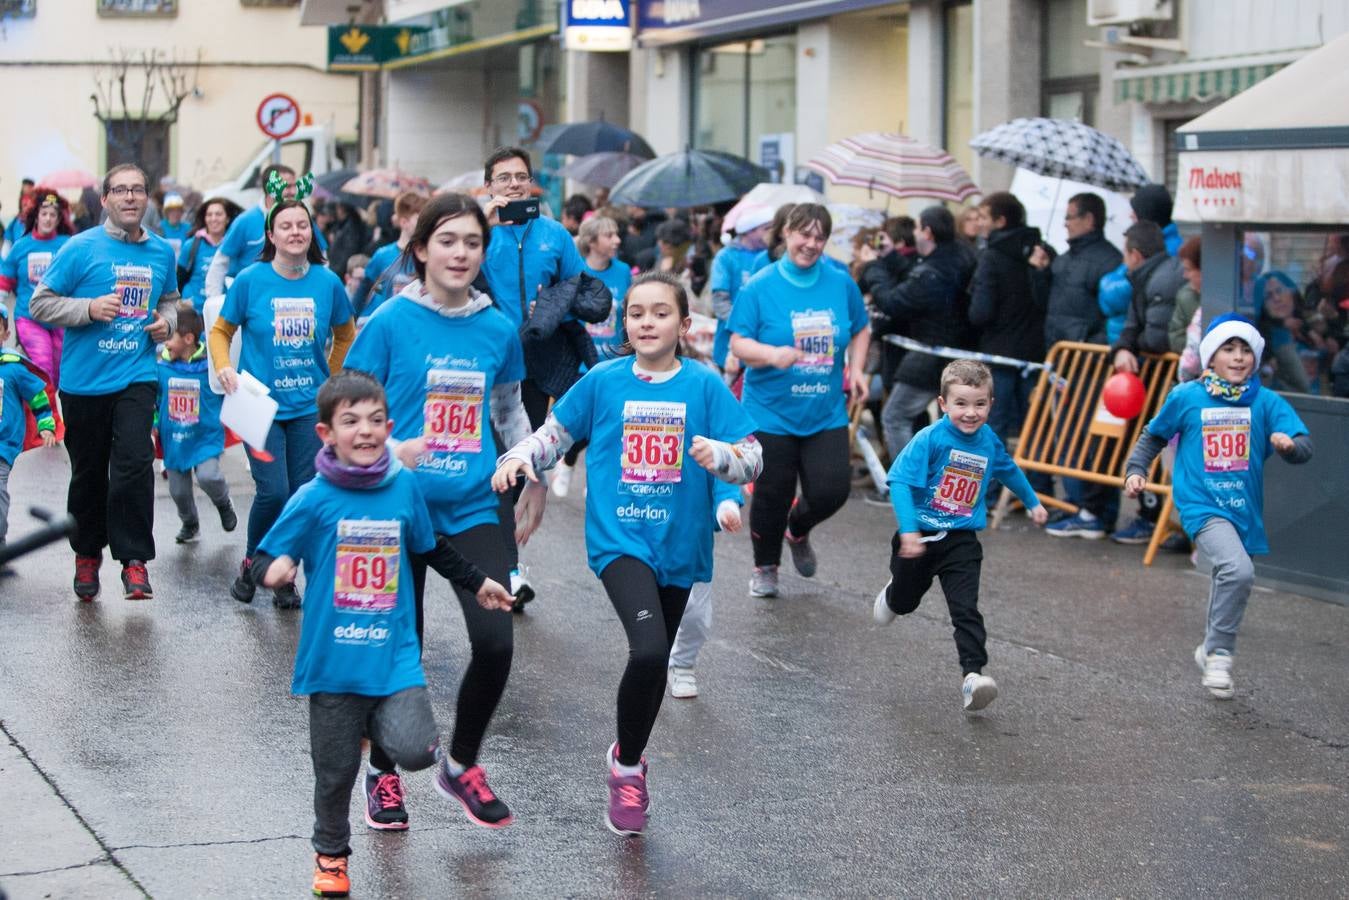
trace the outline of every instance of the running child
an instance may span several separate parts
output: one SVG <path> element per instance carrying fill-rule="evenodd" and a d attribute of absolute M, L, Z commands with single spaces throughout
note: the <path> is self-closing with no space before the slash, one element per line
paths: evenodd
<path fill-rule="evenodd" d="M 1231 699 L 1235 691 L 1232 676 L 1234 646 L 1255 576 L 1251 556 L 1270 552 L 1263 526 L 1263 464 L 1272 451 L 1294 465 L 1307 462 L 1314 452 L 1308 430 L 1288 402 L 1271 390 L 1262 388 L 1256 373 L 1266 343 L 1254 324 L 1233 312 L 1213 319 L 1200 342 L 1201 378 L 1174 387 L 1156 416 L 1146 426 L 1126 463 L 1125 494 L 1134 498 L 1146 487 L 1149 466 L 1173 436 L 1180 436 L 1173 473 L 1173 495 L 1184 529 L 1213 567 L 1205 637 L 1193 654 L 1202 673 L 1201 684 L 1217 699 Z"/>
<path fill-rule="evenodd" d="M 220 464 L 225 445 L 225 430 L 219 419 L 224 398 L 209 388 L 206 349 L 200 338 L 204 328 L 203 319 L 189 301 L 180 303 L 174 332 L 166 342 L 159 361 L 158 428 L 170 493 L 183 525 L 174 540 L 180 544 L 196 542 L 200 536 L 200 525 L 193 493 L 193 477 L 217 509 L 223 530 L 230 533 L 236 528 L 238 520 Z"/>
<path fill-rule="evenodd" d="M 43 446 L 50 447 L 56 443 L 56 427 L 45 382 L 37 375 L 19 352 L 3 349 L 0 353 L 0 546 L 4 545 L 7 533 L 9 504 L 8 481 L 12 465 L 24 448 L 27 425 L 26 408 L 31 410 L 36 419 Z M 0 346 L 9 338 L 9 312 L 4 305 L 0 303 Z"/>
<path fill-rule="evenodd" d="M 949 610 L 962 673 L 963 708 L 969 712 L 985 708 L 998 696 L 997 682 L 981 672 L 988 662 L 984 621 L 977 607 L 983 554 L 977 534 L 987 524 L 985 494 L 990 480 L 1001 482 L 1021 500 L 1035 525 L 1044 526 L 1048 514 L 1001 440 L 987 423 L 993 403 L 993 377 L 987 366 L 972 360 L 953 360 L 941 373 L 939 403 L 943 417 L 914 436 L 895 459 L 888 473 L 891 500 L 899 526 L 891 542 L 890 581 L 874 598 L 873 619 L 882 626 L 916 610 L 935 578 L 940 580 Z"/>
<path fill-rule="evenodd" d="M 435 535 L 416 477 L 391 456 L 385 442 L 392 430 L 382 386 L 363 372 L 342 372 L 329 378 L 319 391 L 317 432 L 323 443 L 316 462 L 318 474 L 291 497 L 280 517 L 264 537 L 252 561 L 253 579 L 271 589 L 292 582 L 302 562 L 308 582 L 291 691 L 309 697 L 311 752 L 315 774 L 313 846 L 316 852 L 313 892 L 320 897 L 347 896 L 351 791 L 361 766 L 361 740 L 368 736 L 406 769 L 421 770 L 437 764 L 436 788 L 452 797 L 421 664 L 409 569 L 414 559 L 428 564 L 455 584 L 473 593 L 485 609 L 509 609 L 512 599 L 498 583 L 464 560 L 446 539 Z"/>
<path fill-rule="evenodd" d="M 655 272 L 637 278 L 624 301 L 622 356 L 596 365 L 555 405 L 542 426 L 501 458 L 491 484 L 500 493 L 511 489 L 522 472 L 532 484 L 577 440 L 590 439 L 587 459 L 586 541 L 590 568 L 600 578 L 627 634 L 630 652 L 617 696 L 617 739 L 607 753 L 609 800 L 606 824 L 617 835 L 641 835 L 645 830 L 649 801 L 644 750 L 664 696 L 669 653 L 693 584 L 711 580 L 714 479 L 741 485 L 755 479 L 761 468 L 761 450 L 753 435 L 754 426 L 715 371 L 678 356 L 679 341 L 691 325 L 687 293 L 674 274 Z"/>

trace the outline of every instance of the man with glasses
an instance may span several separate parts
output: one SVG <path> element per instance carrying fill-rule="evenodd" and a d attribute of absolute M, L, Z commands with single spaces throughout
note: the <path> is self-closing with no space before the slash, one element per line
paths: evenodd
<path fill-rule="evenodd" d="M 124 164 L 110 169 L 102 184 L 103 225 L 75 235 L 56 255 L 29 304 L 33 318 L 46 324 L 65 327 L 60 398 L 66 426 L 66 442 L 72 469 L 67 507 L 77 526 L 70 543 L 76 554 L 75 594 L 83 601 L 91 601 L 100 593 L 99 571 L 105 544 L 122 564 L 122 583 L 126 599 L 143 600 L 153 596 L 144 563 L 156 555 L 152 531 L 154 494 L 152 428 L 157 392 L 155 346 L 174 331 L 178 298 L 174 250 L 167 241 L 144 230 L 141 224 L 148 202 L 147 175 L 136 165 Z"/>
<path fill-rule="evenodd" d="M 533 179 L 529 154 L 521 148 L 508 146 L 497 149 L 487 159 L 484 168 L 485 184 L 490 192 L 490 198 L 484 209 L 492 229 L 482 269 L 490 293 L 501 310 L 519 327 L 529 318 L 532 304 L 539 291 L 581 274 L 585 268 L 572 237 L 560 223 L 544 217 L 530 219 L 522 223 L 501 222 L 500 213 L 507 203 L 527 199 L 532 195 Z M 527 372 L 520 385 L 522 401 L 532 429 L 537 429 L 545 421 L 550 397 Z M 516 597 L 516 612 L 535 595 L 519 566 L 517 557 L 511 572 L 511 591 Z M 508 535 L 508 543 L 514 548 L 514 524 L 508 508 L 503 503 L 502 528 Z"/>

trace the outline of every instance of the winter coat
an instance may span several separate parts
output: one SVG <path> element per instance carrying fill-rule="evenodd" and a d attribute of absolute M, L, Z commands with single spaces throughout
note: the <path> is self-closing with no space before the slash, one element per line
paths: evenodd
<path fill-rule="evenodd" d="M 1112 345 L 1114 350 L 1127 349 L 1133 352 L 1166 353 L 1171 349 L 1169 329 L 1177 292 L 1185 284 L 1179 260 L 1164 253 L 1157 253 L 1128 275 L 1133 293 L 1124 326 L 1117 341 Z"/>
<path fill-rule="evenodd" d="M 1122 264 L 1102 277 L 1098 290 L 1098 303 L 1102 312 L 1106 317 L 1107 338 L 1112 345 L 1116 343 L 1124 326 L 1133 293 L 1132 285 L 1128 279 L 1127 267 Z M 1162 229 L 1167 253 L 1174 257 L 1183 242 L 1177 227 L 1174 223 L 1169 223 Z"/>
<path fill-rule="evenodd" d="M 886 334 L 897 332 L 895 323 L 871 302 L 869 307 L 873 340 L 871 346 L 876 349 L 879 359 L 879 373 L 884 387 L 888 390 L 893 383 L 905 350 L 879 338 Z M 911 248 L 907 252 L 897 247 L 893 252 L 878 260 L 886 270 L 888 283 L 894 285 L 902 283 L 920 260 Z M 870 289 L 859 279 L 859 288 L 865 293 Z"/>
<path fill-rule="evenodd" d="M 986 249 L 979 257 L 972 284 L 969 320 L 978 333 L 977 348 L 980 352 L 1036 362 L 1044 360 L 1045 317 L 1049 286 L 1047 274 L 1029 265 L 1028 259 L 1040 242 L 1040 231 L 1035 227 L 1017 226 L 993 231 L 989 236 Z"/>
<path fill-rule="evenodd" d="M 1122 263 L 1122 254 L 1105 237 L 1100 230 L 1069 240 L 1069 251 L 1056 257 L 1050 267 L 1051 279 L 1045 328 L 1045 346 L 1050 349 L 1057 341 L 1075 341 L 1102 344 L 1106 343 L 1105 321 L 1097 301 L 1098 287 L 1102 277 Z"/>
<path fill-rule="evenodd" d="M 520 330 L 527 375 L 546 393 L 555 399 L 559 398 L 580 378 L 580 366 L 593 367 L 599 361 L 594 344 L 583 323 L 598 323 L 607 320 L 614 300 L 607 287 L 598 279 L 583 273 L 544 289 L 536 295 L 530 316 Z"/>
<path fill-rule="evenodd" d="M 895 331 L 926 344 L 962 348 L 970 346 L 970 330 L 968 322 L 969 298 L 968 290 L 976 261 L 973 249 L 959 240 L 940 243 L 913 268 L 902 282 L 896 282 L 888 268 L 879 260 L 868 264 L 862 274 L 862 290 L 872 296 L 873 306 L 893 322 Z M 899 364 L 895 380 L 917 388 L 938 390 L 945 359 L 910 350 Z"/>

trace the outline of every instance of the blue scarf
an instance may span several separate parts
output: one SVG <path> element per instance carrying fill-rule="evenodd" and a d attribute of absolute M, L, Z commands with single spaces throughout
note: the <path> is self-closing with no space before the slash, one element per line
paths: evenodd
<path fill-rule="evenodd" d="M 1258 376 L 1253 375 L 1243 383 L 1233 383 L 1217 375 L 1210 367 L 1203 371 L 1200 377 L 1205 389 L 1210 396 L 1240 406 L 1249 406 L 1253 404 L 1256 394 L 1260 388 Z"/>

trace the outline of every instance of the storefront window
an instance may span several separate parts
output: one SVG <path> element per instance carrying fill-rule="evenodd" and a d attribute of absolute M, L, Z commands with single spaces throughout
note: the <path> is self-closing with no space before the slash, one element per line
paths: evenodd
<path fill-rule="evenodd" d="M 974 137 L 974 9 L 971 2 L 948 6 L 945 12 L 944 49 L 945 89 L 943 120 L 943 143 L 946 150 L 968 170 L 973 170 L 974 154 L 968 143 Z"/>
<path fill-rule="evenodd" d="M 1089 125 L 1095 125 L 1100 78 L 1099 73 L 1100 55 L 1098 50 L 1086 44 L 1097 37 L 1087 22 L 1086 9 L 1081 0 L 1043 0 L 1042 67 L 1042 113 L 1048 117 L 1081 121 Z"/>
<path fill-rule="evenodd" d="M 1248 230 L 1242 235 L 1241 281 L 1239 311 L 1253 317 L 1266 341 L 1261 380 L 1281 391 L 1327 395 L 1334 393 L 1335 356 L 1349 345 L 1349 231 L 1271 230 Z M 1338 366 L 1349 364 L 1348 353 Z M 1349 378 L 1348 370 L 1340 376 L 1341 382 Z"/>
<path fill-rule="evenodd" d="M 766 135 L 793 134 L 796 126 L 796 41 L 794 33 L 739 42 L 700 47 L 694 51 L 694 145 L 700 148 L 720 150 L 757 160 L 760 139 Z"/>

